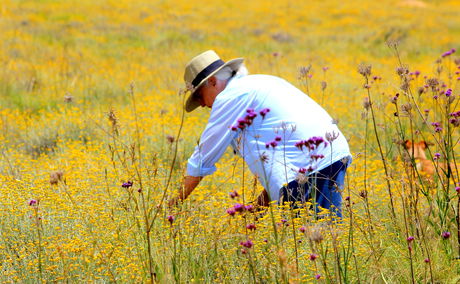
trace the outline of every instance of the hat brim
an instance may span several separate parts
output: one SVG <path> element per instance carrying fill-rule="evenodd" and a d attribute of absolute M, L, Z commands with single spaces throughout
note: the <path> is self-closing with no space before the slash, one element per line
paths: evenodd
<path fill-rule="evenodd" d="M 187 99 L 185 106 L 185 110 L 188 112 L 191 112 L 201 105 L 200 104 L 200 103 L 197 96 L 195 94 L 196 90 L 202 86 L 209 78 L 215 75 L 218 71 L 227 66 L 229 66 L 232 70 L 237 71 L 240 67 L 242 64 L 244 60 L 243 58 L 237 58 L 228 61 L 224 64 L 215 70 L 211 73 L 205 78 L 195 87 L 191 90 L 191 93 Z"/>

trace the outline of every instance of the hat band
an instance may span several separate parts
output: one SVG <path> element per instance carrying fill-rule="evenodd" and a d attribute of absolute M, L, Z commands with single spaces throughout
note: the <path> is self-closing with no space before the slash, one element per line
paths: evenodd
<path fill-rule="evenodd" d="M 195 87 L 205 78 L 211 73 L 215 70 L 221 66 L 225 64 L 225 62 L 220 59 L 218 59 L 209 65 L 200 72 L 199 72 L 195 78 L 192 82 L 193 87 Z"/>

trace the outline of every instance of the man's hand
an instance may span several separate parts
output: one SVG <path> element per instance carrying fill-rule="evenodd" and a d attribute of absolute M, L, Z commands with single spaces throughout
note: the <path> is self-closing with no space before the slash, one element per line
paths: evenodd
<path fill-rule="evenodd" d="M 175 206 L 181 200 L 183 200 L 187 198 L 196 187 L 199 183 L 201 181 L 202 177 L 185 176 L 184 181 L 183 180 L 183 185 L 179 190 L 178 196 L 177 196 L 173 198 L 168 201 L 168 206 Z"/>

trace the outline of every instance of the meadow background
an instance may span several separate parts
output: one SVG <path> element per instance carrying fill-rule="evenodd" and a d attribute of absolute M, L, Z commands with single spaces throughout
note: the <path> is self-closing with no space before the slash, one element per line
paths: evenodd
<path fill-rule="evenodd" d="M 400 143 L 406 139 L 431 141 L 428 159 L 441 163 L 458 159 L 459 132 L 451 113 L 459 111 L 458 54 L 451 49 L 460 47 L 460 2 L 439 0 L 331 1 L 205 1 L 1 0 L 0 9 L 0 282 L 220 282 L 429 283 L 458 283 L 460 271 L 458 167 L 449 172 L 440 170 L 431 178 L 418 171 Z M 347 177 L 343 223 L 329 224 L 327 217 L 318 221 L 305 211 L 298 213 L 274 206 L 264 215 L 243 211 L 232 216 L 226 212 L 237 203 L 245 205 L 257 196 L 261 188 L 240 160 L 229 150 L 218 164 L 218 172 L 205 179 L 180 208 L 168 208 L 163 204 L 179 189 L 187 160 L 205 126 L 209 111 L 203 109 L 183 115 L 183 69 L 189 59 L 207 49 L 215 49 L 224 60 L 243 56 L 250 72 L 281 76 L 306 92 L 327 109 L 349 141 L 354 160 Z M 231 198 L 228 193 L 238 191 L 239 197 Z"/>

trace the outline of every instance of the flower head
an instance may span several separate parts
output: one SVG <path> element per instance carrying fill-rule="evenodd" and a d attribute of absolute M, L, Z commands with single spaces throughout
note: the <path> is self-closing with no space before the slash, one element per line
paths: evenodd
<path fill-rule="evenodd" d="M 175 217 L 171 215 L 167 217 L 167 219 L 172 225 L 173 221 L 174 223 Z"/>
<path fill-rule="evenodd" d="M 450 232 L 446 231 L 445 231 L 441 233 L 441 237 L 444 239 L 446 239 L 450 238 L 451 234 Z"/>
<path fill-rule="evenodd" d="M 234 216 L 236 212 L 234 208 L 229 208 L 229 210 L 228 208 L 226 212 L 231 216 Z"/>
<path fill-rule="evenodd" d="M 245 227 L 249 230 L 255 230 L 256 229 L 256 225 L 252 223 L 250 224 L 249 224 Z"/>
<path fill-rule="evenodd" d="M 240 245 L 247 248 L 250 248 L 254 245 L 252 241 L 250 240 L 246 240 L 248 241 L 244 241 L 240 242 Z"/>
<path fill-rule="evenodd" d="M 30 199 L 28 203 L 29 205 L 30 206 L 38 205 L 38 201 L 35 199 L 31 199 L 31 201 Z"/>
<path fill-rule="evenodd" d="M 264 119 L 267 113 L 271 111 L 270 110 L 269 108 L 265 108 L 263 109 L 258 113 L 262 116 L 263 120 Z"/>
<path fill-rule="evenodd" d="M 122 184 L 123 189 L 124 188 L 131 188 L 129 187 L 133 186 L 133 182 L 132 181 L 128 181 Z"/>
<path fill-rule="evenodd" d="M 311 255 L 310 253 L 309 259 L 313 261 L 317 259 L 318 257 L 318 255 L 313 253 Z"/>

